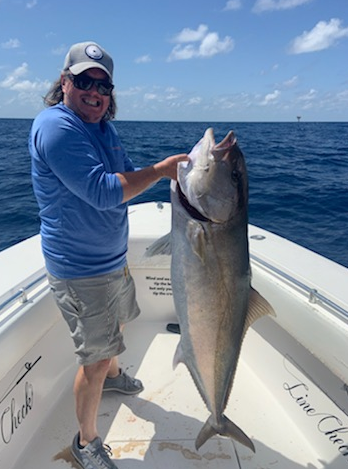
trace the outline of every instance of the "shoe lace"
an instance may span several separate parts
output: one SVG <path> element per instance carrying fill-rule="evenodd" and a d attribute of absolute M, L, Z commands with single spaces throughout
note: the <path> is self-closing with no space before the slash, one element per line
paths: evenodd
<path fill-rule="evenodd" d="M 104 451 L 105 451 L 108 456 L 112 456 L 113 455 L 112 450 L 110 446 L 104 443 L 103 446 Z"/>
<path fill-rule="evenodd" d="M 120 370 L 120 374 L 123 378 L 124 380 L 125 388 L 128 390 L 133 388 L 136 380 L 127 374 L 127 370 L 131 367 L 129 365 L 125 370 L 121 369 Z"/>
<path fill-rule="evenodd" d="M 110 466 L 110 457 L 113 455 L 112 450 L 110 446 L 106 444 L 101 445 L 97 449 L 96 447 L 92 453 L 98 463 L 102 465 L 103 468 L 108 469 Z M 106 463 L 107 465 L 104 464 Z"/>
<path fill-rule="evenodd" d="M 125 369 L 121 368 L 120 367 L 121 373 L 122 374 L 126 374 L 128 377 L 127 371 L 131 368 L 133 368 L 133 365 L 128 365 Z"/>

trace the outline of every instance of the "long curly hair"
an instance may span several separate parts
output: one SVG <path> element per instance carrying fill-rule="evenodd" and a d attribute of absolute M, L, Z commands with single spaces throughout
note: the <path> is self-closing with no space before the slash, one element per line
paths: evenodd
<path fill-rule="evenodd" d="M 61 77 L 54 82 L 49 90 L 43 99 L 45 105 L 49 107 L 57 104 L 63 101 L 64 94 L 62 90 L 61 83 Z M 110 102 L 107 110 L 105 114 L 102 119 L 104 121 L 112 120 L 115 116 L 117 111 L 116 98 L 114 91 L 113 91 L 110 97 Z M 69 72 L 63 72 L 63 74 L 67 74 Z"/>

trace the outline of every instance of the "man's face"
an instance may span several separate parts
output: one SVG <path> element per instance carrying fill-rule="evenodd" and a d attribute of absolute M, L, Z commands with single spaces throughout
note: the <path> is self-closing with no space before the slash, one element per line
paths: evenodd
<path fill-rule="evenodd" d="M 98 92 L 96 86 L 94 85 L 87 91 L 79 89 L 75 87 L 72 80 L 67 76 L 62 75 L 61 80 L 61 84 L 64 95 L 63 103 L 81 117 L 84 122 L 91 123 L 99 123 L 107 111 L 110 101 L 110 96 L 103 95 Z M 108 81 L 108 76 L 103 70 L 96 68 L 85 70 L 82 75 L 97 79 Z"/>

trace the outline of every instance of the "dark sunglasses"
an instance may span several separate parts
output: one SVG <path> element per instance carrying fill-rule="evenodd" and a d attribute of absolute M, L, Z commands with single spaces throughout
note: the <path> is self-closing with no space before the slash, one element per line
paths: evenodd
<path fill-rule="evenodd" d="M 99 94 L 106 96 L 110 96 L 115 86 L 107 80 L 99 79 L 95 79 L 85 74 L 76 75 L 68 74 L 68 78 L 73 82 L 74 87 L 80 90 L 87 91 L 91 89 L 95 85 Z"/>

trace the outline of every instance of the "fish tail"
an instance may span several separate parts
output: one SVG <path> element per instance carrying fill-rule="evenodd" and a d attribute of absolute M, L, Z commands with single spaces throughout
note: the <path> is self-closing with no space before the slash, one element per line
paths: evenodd
<path fill-rule="evenodd" d="M 197 451 L 208 439 L 217 434 L 235 439 L 235 440 L 244 445 L 250 449 L 255 453 L 255 449 L 254 445 L 247 435 L 236 425 L 231 421 L 224 415 L 217 424 L 212 414 L 205 423 L 197 437 L 195 444 Z"/>

